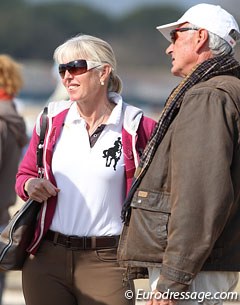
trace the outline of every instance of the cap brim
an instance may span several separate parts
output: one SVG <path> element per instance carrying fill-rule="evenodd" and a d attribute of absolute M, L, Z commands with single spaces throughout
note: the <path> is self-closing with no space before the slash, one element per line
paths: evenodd
<path fill-rule="evenodd" d="M 178 21 L 176 22 L 170 23 L 165 25 L 159 26 L 156 27 L 157 30 L 161 32 L 166 39 L 171 42 L 171 39 L 170 32 L 176 28 L 183 23 L 185 22 L 183 21 L 180 22 Z"/>

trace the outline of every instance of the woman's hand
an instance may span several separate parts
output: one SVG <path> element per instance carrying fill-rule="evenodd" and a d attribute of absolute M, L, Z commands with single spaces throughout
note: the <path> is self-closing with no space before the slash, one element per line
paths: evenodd
<path fill-rule="evenodd" d="M 29 197 L 30 198 L 39 202 L 41 202 L 45 201 L 49 198 L 53 196 L 56 196 L 60 189 L 54 186 L 49 180 L 42 178 L 30 178 L 25 184 L 24 189 L 27 193 Z"/>

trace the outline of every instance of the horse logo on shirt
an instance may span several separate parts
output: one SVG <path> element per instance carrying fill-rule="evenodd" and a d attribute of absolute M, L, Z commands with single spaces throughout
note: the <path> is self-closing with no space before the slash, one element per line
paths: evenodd
<path fill-rule="evenodd" d="M 114 142 L 114 146 L 109 148 L 109 149 L 103 151 L 103 158 L 106 158 L 106 167 L 110 167 L 113 160 L 113 167 L 116 172 L 116 167 L 117 163 L 120 159 L 122 152 L 122 148 L 121 137 L 117 137 L 119 138 Z"/>

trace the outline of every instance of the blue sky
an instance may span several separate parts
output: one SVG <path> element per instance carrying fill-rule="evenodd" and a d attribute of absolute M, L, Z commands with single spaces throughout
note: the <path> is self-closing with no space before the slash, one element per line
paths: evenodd
<path fill-rule="evenodd" d="M 28 2 L 35 3 L 51 2 L 54 3 L 63 1 L 68 2 L 74 2 L 80 4 L 86 4 L 98 10 L 105 12 L 110 15 L 115 16 L 120 16 L 130 12 L 135 9 L 142 6 L 149 5 L 159 5 L 170 4 L 174 5 L 181 6 L 185 9 L 187 9 L 193 5 L 204 2 L 214 4 L 220 4 L 223 8 L 227 9 L 230 13 L 240 15 L 240 9 L 235 10 L 239 7 L 239 0 L 205 0 L 200 1 L 196 0 L 27 0 Z"/>

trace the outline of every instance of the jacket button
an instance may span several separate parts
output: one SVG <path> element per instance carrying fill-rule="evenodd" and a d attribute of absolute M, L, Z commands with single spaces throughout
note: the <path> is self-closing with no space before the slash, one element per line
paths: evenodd
<path fill-rule="evenodd" d="M 140 199 L 136 202 L 141 203 L 143 201 Z"/>

